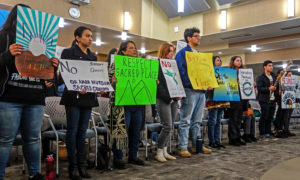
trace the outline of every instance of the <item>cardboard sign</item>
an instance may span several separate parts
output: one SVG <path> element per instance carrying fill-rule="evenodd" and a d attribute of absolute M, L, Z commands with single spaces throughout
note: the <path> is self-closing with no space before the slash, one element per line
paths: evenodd
<path fill-rule="evenodd" d="M 198 90 L 205 90 L 209 87 L 214 88 L 218 87 L 218 84 L 215 77 L 214 68 L 212 62 L 212 53 L 208 53 L 188 52 L 187 50 L 186 54 L 186 58 L 188 75 L 192 85 L 193 89 Z"/>
<path fill-rule="evenodd" d="M 156 104 L 157 78 L 158 78 L 159 64 L 158 60 L 152 60 L 140 58 L 124 56 L 116 55 L 114 56 L 115 64 L 115 76 L 117 79 L 115 99 L 115 105 L 139 105 Z"/>
<path fill-rule="evenodd" d="M 160 59 L 160 65 L 162 69 L 162 71 L 166 80 L 167 85 L 169 93 L 171 98 L 180 97 L 184 97 L 186 96 L 184 88 L 182 84 L 182 83 L 177 65 L 176 61 L 174 60 L 164 59 Z"/>
<path fill-rule="evenodd" d="M 31 77 L 43 79 L 53 79 L 54 75 L 54 67 L 49 59 L 55 56 L 55 53 L 58 36 L 58 29 L 59 17 L 40 11 L 20 6 L 18 6 L 17 14 L 16 37 L 16 42 L 22 45 L 25 51 L 20 55 L 16 56 L 15 60 L 17 69 L 21 76 L 27 77 Z"/>
<path fill-rule="evenodd" d="M 237 72 L 235 69 L 220 67 L 215 67 L 215 76 L 217 80 L 219 87 L 218 87 L 214 89 L 213 101 L 240 101 L 240 97 L 239 92 L 237 78 Z"/>
<path fill-rule="evenodd" d="M 176 50 L 176 54 L 182 49 L 186 47 L 187 45 L 188 44 L 184 41 L 177 41 Z"/>
<path fill-rule="evenodd" d="M 282 104 L 281 102 L 282 109 L 291 109 L 295 108 L 296 98 L 296 92 L 295 94 L 296 88 L 296 82 L 294 78 L 290 77 L 285 77 L 281 79 L 281 85 L 283 86 L 284 90 L 282 94 Z"/>
<path fill-rule="evenodd" d="M 84 61 L 74 60 L 69 60 L 61 59 L 60 62 L 60 72 L 68 90 L 71 91 L 81 91 L 84 89 L 88 92 L 100 92 L 101 90 L 108 91 L 113 91 L 113 89 L 109 81 L 107 68 L 108 66 L 107 62 Z"/>
<path fill-rule="evenodd" d="M 239 69 L 238 78 L 239 76 L 239 84 L 241 96 L 241 99 L 256 99 L 254 85 L 253 70 L 251 69 Z"/>

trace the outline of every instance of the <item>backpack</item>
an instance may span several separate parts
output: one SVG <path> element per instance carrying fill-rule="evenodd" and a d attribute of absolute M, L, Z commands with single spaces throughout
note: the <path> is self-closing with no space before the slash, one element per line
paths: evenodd
<path fill-rule="evenodd" d="M 108 145 L 104 144 L 100 142 L 98 144 L 97 161 L 97 167 L 95 168 L 102 170 L 106 170 L 110 169 L 109 162 L 110 162 L 111 154 L 111 150 Z"/>

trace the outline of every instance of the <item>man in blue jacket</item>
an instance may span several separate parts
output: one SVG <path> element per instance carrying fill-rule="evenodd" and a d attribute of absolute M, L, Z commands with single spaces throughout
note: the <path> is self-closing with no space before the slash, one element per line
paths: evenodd
<path fill-rule="evenodd" d="M 179 155 L 183 157 L 190 157 L 191 153 L 187 150 L 188 144 L 188 139 L 189 131 L 191 128 L 192 142 L 192 152 L 196 152 L 196 141 L 198 136 L 201 136 L 200 129 L 200 124 L 202 120 L 203 112 L 205 105 L 205 101 L 206 101 L 205 97 L 206 89 L 200 90 L 193 90 L 192 85 L 188 76 L 186 58 L 185 51 L 195 52 L 199 52 L 196 48 L 200 43 L 200 32 L 198 28 L 192 27 L 194 28 L 189 28 L 185 30 L 184 34 L 184 38 L 188 45 L 184 48 L 179 51 L 176 56 L 175 59 L 177 63 L 180 74 L 184 88 L 185 88 L 186 98 L 182 99 L 181 104 L 180 122 L 179 127 L 178 133 L 179 147 Z M 211 150 L 206 148 L 203 145 L 203 153 L 211 153 Z"/>

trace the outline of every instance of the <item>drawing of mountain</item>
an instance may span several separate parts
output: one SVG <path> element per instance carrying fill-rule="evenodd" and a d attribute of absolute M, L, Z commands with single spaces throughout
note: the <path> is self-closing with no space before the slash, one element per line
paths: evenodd
<path fill-rule="evenodd" d="M 130 81 L 128 81 L 124 89 L 125 89 L 123 93 L 120 97 L 121 98 L 116 98 L 116 100 L 118 99 L 118 103 L 117 101 L 116 105 L 143 105 L 154 103 L 152 99 L 151 93 L 147 86 L 143 80 L 141 80 L 134 86 L 136 87 L 132 87 L 132 85 Z M 117 90 L 116 93 L 118 92 Z M 117 97 L 117 94 L 116 95 Z"/>

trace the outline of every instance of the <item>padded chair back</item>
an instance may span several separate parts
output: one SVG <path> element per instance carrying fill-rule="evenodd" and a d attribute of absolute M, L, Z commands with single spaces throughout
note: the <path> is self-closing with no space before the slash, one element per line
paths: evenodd
<path fill-rule="evenodd" d="M 49 115 L 54 125 L 56 125 L 63 124 L 66 128 L 67 124 L 65 108 L 62 104 L 61 106 L 60 103 L 61 97 L 47 97 L 46 99 L 45 114 Z"/>

